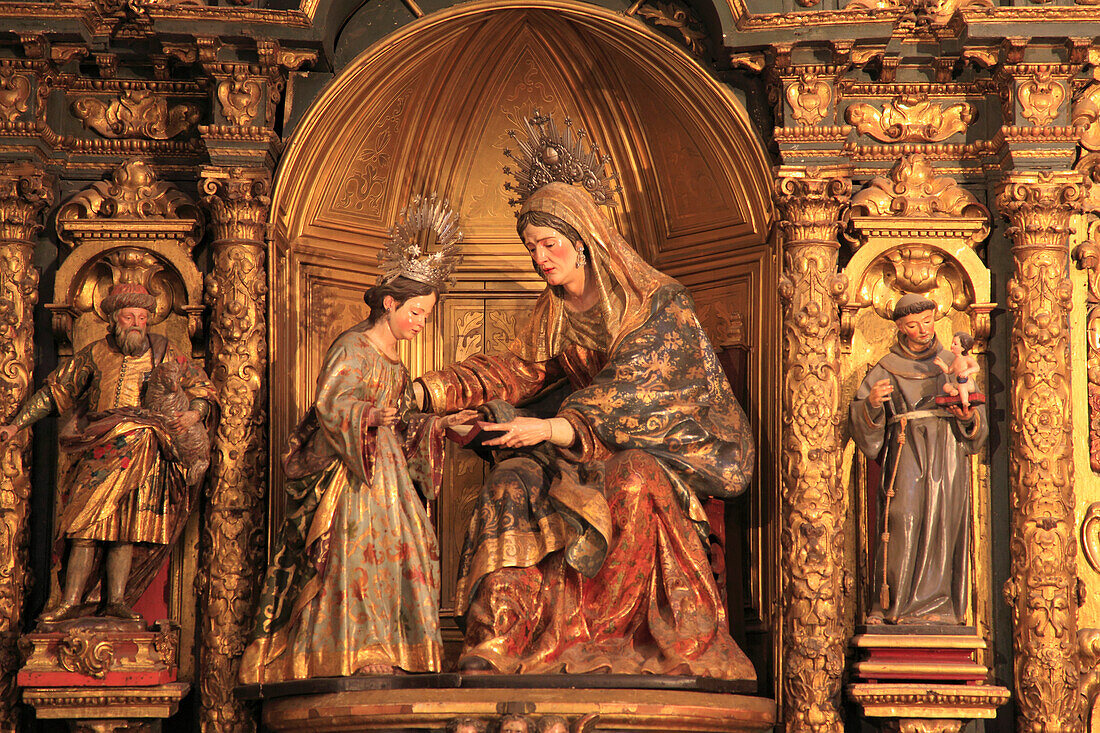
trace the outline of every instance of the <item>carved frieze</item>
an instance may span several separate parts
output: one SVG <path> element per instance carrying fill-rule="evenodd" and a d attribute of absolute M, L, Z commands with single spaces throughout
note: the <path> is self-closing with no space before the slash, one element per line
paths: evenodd
<path fill-rule="evenodd" d="M 880 110 L 869 104 L 859 103 L 850 105 L 845 111 L 845 120 L 859 131 L 881 142 L 939 142 L 965 130 L 976 117 L 976 110 L 969 103 L 959 103 L 944 107 L 929 100 L 927 95 L 899 95 L 889 102 Z"/>
<path fill-rule="evenodd" d="M 1050 173 L 1009 172 L 998 191 L 997 206 L 1011 224 L 1007 232 L 1013 244 L 1014 274 L 1007 287 L 1008 305 L 1015 313 L 1010 343 L 1010 490 L 1012 497 L 1011 577 L 1003 589 L 1013 614 L 1016 698 L 1022 728 L 1044 729 L 1048 721 L 1079 721 L 1081 702 L 1078 687 L 1076 540 L 1074 529 L 1074 496 L 1070 375 L 1069 310 L 1073 294 L 1068 277 L 1070 220 L 1080 210 L 1083 196 L 1080 173 L 1070 171 Z"/>
<path fill-rule="evenodd" d="M 114 646 L 110 642 L 97 637 L 94 631 L 86 629 L 74 629 L 58 642 L 57 651 L 59 666 L 66 671 L 73 672 L 101 680 L 111 668 L 115 658 Z"/>
<path fill-rule="evenodd" d="M 937 175 L 926 155 L 914 154 L 899 159 L 891 169 L 887 177 L 876 177 L 852 198 L 851 206 L 853 213 L 871 216 L 913 217 L 989 217 L 988 209 L 977 201 L 974 195 L 958 185 L 954 178 Z M 982 241 L 988 234 L 988 226 L 968 239 L 972 245 Z"/>
<path fill-rule="evenodd" d="M 135 88 L 126 90 L 119 98 L 108 101 L 89 96 L 76 99 L 71 106 L 73 114 L 89 128 L 106 138 L 117 139 L 142 138 L 156 140 L 168 140 L 194 128 L 200 118 L 200 111 L 197 106 L 185 103 L 170 106 L 167 99 L 148 90 Z"/>
<path fill-rule="evenodd" d="M 837 270 L 841 213 L 851 194 L 849 168 L 780 167 L 773 196 L 781 217 L 779 224 L 784 240 L 784 264 L 778 292 L 784 304 L 782 408 L 781 565 L 784 593 L 783 644 L 785 717 L 788 731 L 836 730 L 841 726 L 837 707 L 844 664 L 844 527 L 848 499 L 839 482 L 840 435 L 839 326 L 838 305 L 847 284 Z"/>

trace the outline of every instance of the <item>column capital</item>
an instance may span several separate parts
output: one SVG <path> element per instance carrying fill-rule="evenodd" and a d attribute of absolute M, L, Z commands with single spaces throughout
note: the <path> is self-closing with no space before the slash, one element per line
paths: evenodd
<path fill-rule="evenodd" d="M 781 217 L 779 224 L 788 243 L 805 241 L 830 242 L 835 240 L 840 221 L 839 217 L 842 209 L 850 200 L 852 192 L 851 175 L 852 167 L 848 165 L 832 165 L 828 166 L 780 166 L 775 169 L 775 182 L 773 188 L 773 198 Z"/>
<path fill-rule="evenodd" d="M 201 170 L 201 190 L 205 195 L 202 200 L 210 216 L 210 223 L 215 243 L 228 240 L 260 243 L 264 242 L 270 203 L 271 173 L 268 169 L 260 167 L 254 168 L 208 166 Z"/>
<path fill-rule="evenodd" d="M 24 160 L 0 165 L 0 240 L 14 240 L 31 241 L 42 227 L 41 212 L 54 203 L 54 177 L 35 164 Z"/>

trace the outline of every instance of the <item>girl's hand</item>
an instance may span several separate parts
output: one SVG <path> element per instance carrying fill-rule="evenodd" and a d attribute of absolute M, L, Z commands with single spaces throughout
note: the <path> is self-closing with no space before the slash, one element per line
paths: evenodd
<path fill-rule="evenodd" d="M 392 427 L 397 421 L 397 409 L 393 407 L 380 408 L 372 405 L 368 410 L 367 418 L 366 419 L 368 426 L 383 426 Z"/>
<path fill-rule="evenodd" d="M 551 428 L 548 420 L 526 417 L 518 417 L 513 420 L 503 423 L 485 423 L 481 426 L 483 431 L 504 431 L 504 434 L 491 440 L 486 440 L 483 444 L 487 446 L 499 446 L 513 448 L 535 445 L 550 439 L 551 435 Z"/>

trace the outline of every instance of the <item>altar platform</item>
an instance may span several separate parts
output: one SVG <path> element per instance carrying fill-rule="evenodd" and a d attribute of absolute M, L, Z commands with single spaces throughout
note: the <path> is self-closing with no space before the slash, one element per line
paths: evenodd
<path fill-rule="evenodd" d="M 250 685 L 237 688 L 239 698 L 260 701 L 264 729 L 300 733 L 319 731 L 363 731 L 373 733 L 453 732 L 458 733 L 594 733 L 600 731 L 650 731 L 708 733 L 741 733 L 772 730 L 777 712 L 774 700 L 744 694 L 754 685 L 750 682 L 729 682 L 707 678 L 642 675 L 504 675 L 438 674 L 320 679 L 267 685 Z"/>

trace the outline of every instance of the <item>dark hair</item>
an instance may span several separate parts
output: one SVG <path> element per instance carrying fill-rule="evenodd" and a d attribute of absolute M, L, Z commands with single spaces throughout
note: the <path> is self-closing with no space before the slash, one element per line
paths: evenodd
<path fill-rule="evenodd" d="M 517 220 L 517 232 L 522 240 L 524 230 L 530 225 L 546 227 L 554 229 L 569 239 L 570 243 L 583 241 L 578 232 L 570 225 L 561 219 L 549 213 L 538 211 L 527 211 L 519 216 Z"/>
<path fill-rule="evenodd" d="M 399 307 L 411 298 L 433 294 L 438 295 L 440 291 L 437 287 L 402 276 L 398 276 L 387 283 L 368 288 L 364 294 L 364 301 L 371 308 L 367 320 L 368 324 L 373 325 L 385 312 L 384 301 L 385 297 L 391 296 Z"/>
<path fill-rule="evenodd" d="M 893 312 L 893 320 L 896 321 L 906 316 L 917 314 L 936 309 L 936 305 L 934 301 L 923 297 L 910 294 L 903 297 L 896 305 Z"/>
<path fill-rule="evenodd" d="M 959 331 L 954 334 L 954 338 L 958 338 L 964 354 L 969 354 L 970 351 L 974 344 L 974 339 L 972 335 L 964 331 Z"/>

